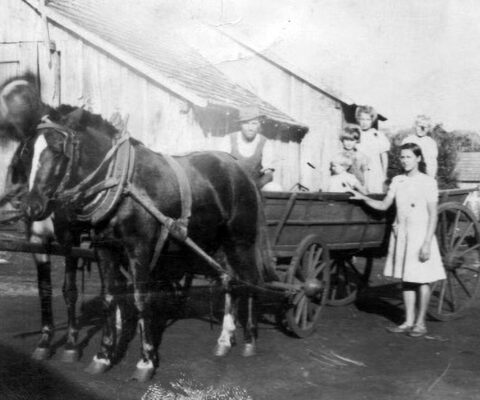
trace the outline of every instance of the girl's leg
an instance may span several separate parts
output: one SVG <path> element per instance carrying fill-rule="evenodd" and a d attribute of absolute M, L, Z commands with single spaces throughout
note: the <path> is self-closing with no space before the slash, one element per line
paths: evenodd
<path fill-rule="evenodd" d="M 415 325 L 419 327 L 426 327 L 426 315 L 430 299 L 431 289 L 429 283 L 419 285 L 419 311 L 417 316 Z"/>
<path fill-rule="evenodd" d="M 402 289 L 403 295 L 403 299 L 405 307 L 405 320 L 404 324 L 408 326 L 413 326 L 415 321 L 415 314 L 416 292 L 418 285 L 410 283 L 403 283 Z"/>

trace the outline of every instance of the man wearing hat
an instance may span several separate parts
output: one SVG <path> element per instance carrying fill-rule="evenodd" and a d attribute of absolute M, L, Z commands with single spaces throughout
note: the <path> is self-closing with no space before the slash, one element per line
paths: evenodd
<path fill-rule="evenodd" d="M 235 157 L 239 162 L 248 172 L 252 177 L 260 188 L 264 187 L 267 183 L 272 182 L 274 169 L 272 165 L 274 164 L 274 153 L 272 147 L 266 137 L 262 135 L 262 125 L 265 117 L 257 107 L 246 107 L 239 110 L 239 117 L 240 131 L 235 132 L 230 135 L 228 148 L 224 149 Z"/>

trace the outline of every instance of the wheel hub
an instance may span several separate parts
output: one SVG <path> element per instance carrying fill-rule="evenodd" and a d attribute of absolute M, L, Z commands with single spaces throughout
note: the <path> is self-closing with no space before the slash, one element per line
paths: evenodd
<path fill-rule="evenodd" d="M 322 282 L 314 278 L 310 278 L 312 279 L 307 279 L 304 285 L 304 291 L 306 295 L 307 296 L 311 298 L 316 297 L 322 292 L 324 285 Z"/>

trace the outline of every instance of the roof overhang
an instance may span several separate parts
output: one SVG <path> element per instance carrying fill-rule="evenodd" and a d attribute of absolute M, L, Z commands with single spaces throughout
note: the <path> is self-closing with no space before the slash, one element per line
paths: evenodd
<path fill-rule="evenodd" d="M 119 61 L 125 64 L 169 91 L 174 93 L 183 99 L 199 107 L 208 107 L 208 101 L 192 92 L 177 84 L 160 74 L 154 69 L 142 62 L 138 60 L 127 52 L 122 50 L 96 35 L 81 27 L 65 17 L 48 7 L 42 7 L 41 2 L 44 0 L 22 0 L 36 11 L 40 15 L 52 23 L 58 25 L 84 40 L 93 46 L 107 53 Z"/>

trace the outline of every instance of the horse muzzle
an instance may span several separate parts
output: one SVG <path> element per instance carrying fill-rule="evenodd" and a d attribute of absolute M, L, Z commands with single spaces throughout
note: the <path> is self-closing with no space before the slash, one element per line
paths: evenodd
<path fill-rule="evenodd" d="M 22 210 L 25 216 L 29 219 L 35 221 L 42 220 L 48 217 L 51 213 L 49 205 L 50 201 L 42 198 L 37 195 L 30 194 L 27 198 L 23 205 Z"/>

